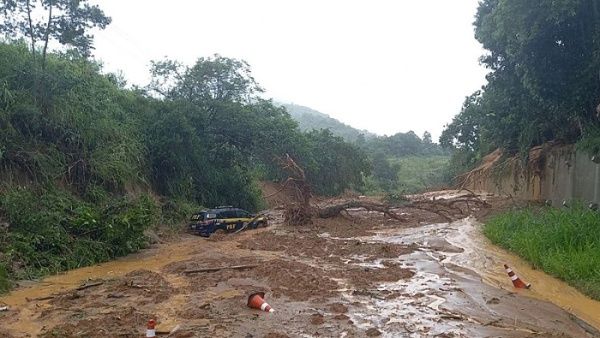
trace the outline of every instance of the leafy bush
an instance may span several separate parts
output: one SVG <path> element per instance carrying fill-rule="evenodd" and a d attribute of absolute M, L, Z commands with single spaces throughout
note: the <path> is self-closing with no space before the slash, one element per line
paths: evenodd
<path fill-rule="evenodd" d="M 577 205 L 567 209 L 558 209 L 547 207 L 540 210 L 528 209 L 510 212 L 496 216 L 487 222 L 484 229 L 484 233 L 492 242 L 516 253 L 531 263 L 536 268 L 541 269 L 556 277 L 560 278 L 596 299 L 600 299 L 600 213 L 586 208 L 581 205 Z"/>
<path fill-rule="evenodd" d="M 6 266 L 2 263 L 0 263 L 0 294 L 1 294 L 7 291 L 11 288 L 11 284 Z"/>
<path fill-rule="evenodd" d="M 596 126 L 589 126 L 586 130 L 581 140 L 577 144 L 577 149 L 582 150 L 587 152 L 591 155 L 600 155 L 600 127 Z"/>
<path fill-rule="evenodd" d="M 71 194 L 54 188 L 36 190 L 32 188 L 15 188 L 6 192 L 0 199 L 0 208 L 10 225 L 7 237 L 7 246 L 0 249 L 0 254 L 13 277 L 28 278 L 89 265 L 105 261 L 134 252 L 145 246 L 144 230 L 156 222 L 158 209 L 149 197 L 143 196 L 137 199 L 118 198 L 103 206 L 97 206 L 83 201 Z"/>

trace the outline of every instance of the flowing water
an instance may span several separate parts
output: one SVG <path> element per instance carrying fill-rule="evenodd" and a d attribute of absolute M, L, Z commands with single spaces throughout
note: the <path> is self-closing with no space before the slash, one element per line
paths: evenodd
<path fill-rule="evenodd" d="M 470 218 L 452 223 L 434 224 L 421 227 L 405 229 L 396 229 L 380 232 L 374 236 L 359 238 L 364 241 L 419 245 L 420 249 L 398 261 L 408 267 L 417 267 L 417 274 L 411 280 L 404 282 L 382 284 L 377 291 L 398 292 L 414 297 L 404 297 L 397 301 L 384 300 L 376 301 L 375 306 L 379 310 L 355 314 L 355 321 L 366 326 L 386 320 L 392 314 L 404 313 L 401 317 L 405 331 L 415 331 L 415 338 L 424 332 L 418 329 L 427 328 L 433 332 L 450 332 L 453 324 L 439 321 L 440 314 L 444 315 L 438 308 L 445 303 L 460 303 L 461 299 L 446 299 L 444 295 L 436 291 L 457 285 L 455 279 L 445 272 L 472 279 L 474 273 L 481 280 L 490 286 L 555 304 L 585 322 L 578 321 L 580 326 L 588 327 L 588 331 L 600 330 L 600 302 L 590 299 L 565 283 L 540 271 L 532 269 L 525 261 L 506 251 L 491 244 L 481 233 L 481 224 Z M 524 281 L 532 284 L 532 288 L 527 290 L 515 289 L 502 264 L 508 264 Z M 371 300 L 347 294 L 348 299 L 373 305 Z M 465 320 L 483 323 L 475 317 L 465 316 Z M 465 334 L 465 330 L 457 330 L 456 334 Z M 548 325 L 540 321 L 541 328 Z M 374 262 L 374 268 L 382 262 Z M 526 328 L 520 328 L 525 332 L 531 331 Z M 446 314 L 451 317 L 457 314 Z M 514 330 L 519 329 L 516 324 Z"/>
<path fill-rule="evenodd" d="M 553 303 L 582 319 L 600 331 L 600 302 L 591 299 L 564 282 L 541 271 L 532 269 L 530 264 L 515 255 L 492 244 L 482 235 L 481 224 L 470 218 L 451 225 L 457 230 L 446 238 L 454 245 L 463 248 L 464 252 L 451 257 L 451 261 L 456 264 L 473 270 L 480 274 L 484 282 L 504 289 L 514 291 L 512 284 L 504 269 L 503 264 L 507 264 L 527 283 L 531 283 L 532 287 L 527 290 L 516 290 L 524 295 Z"/>

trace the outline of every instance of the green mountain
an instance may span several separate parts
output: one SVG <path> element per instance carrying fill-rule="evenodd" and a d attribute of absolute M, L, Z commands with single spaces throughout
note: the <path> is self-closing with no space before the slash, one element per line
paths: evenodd
<path fill-rule="evenodd" d="M 306 131 L 324 129 L 329 129 L 334 135 L 339 136 L 350 142 L 355 142 L 361 137 L 372 138 L 376 136 L 376 135 L 365 130 L 359 130 L 343 123 L 338 120 L 333 118 L 326 114 L 320 112 L 308 107 L 292 104 L 285 104 L 281 103 L 280 105 L 283 106 L 298 123 L 301 130 Z"/>

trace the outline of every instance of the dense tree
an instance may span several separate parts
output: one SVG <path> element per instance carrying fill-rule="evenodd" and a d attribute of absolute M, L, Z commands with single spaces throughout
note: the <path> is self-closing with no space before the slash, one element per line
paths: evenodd
<path fill-rule="evenodd" d="M 300 150 L 304 156 L 300 158 L 300 162 L 305 166 L 309 182 L 314 185 L 316 192 L 323 195 L 336 195 L 342 193 L 347 189 L 360 188 L 363 184 L 363 177 L 370 174 L 371 165 L 366 155 L 355 146 L 346 142 L 340 137 L 335 136 L 328 130 L 322 130 L 320 131 L 313 131 L 306 134 L 306 148 Z"/>
<path fill-rule="evenodd" d="M 282 172 L 277 160 L 288 153 L 304 167 L 316 192 L 324 194 L 337 194 L 345 189 L 362 185 L 362 176 L 369 171 L 369 162 L 362 152 L 326 131 L 303 134 L 285 109 L 257 96 L 262 90 L 253 78 L 246 62 L 216 55 L 209 58 L 201 58 L 191 67 L 169 60 L 154 63 L 152 68 L 153 80 L 149 89 L 159 94 L 161 104 L 173 105 L 177 108 L 167 108 L 167 112 L 157 112 L 158 116 L 150 118 L 153 129 L 147 131 L 151 157 L 162 154 L 152 160 L 153 176 L 162 194 L 182 194 L 205 204 L 233 203 L 251 208 L 256 207 L 255 189 L 252 183 L 251 172 L 261 168 L 267 178 L 284 179 L 286 174 Z M 171 137 L 180 129 L 185 136 Z M 170 186 L 164 186 L 163 182 L 169 182 Z M 154 135 L 162 136 L 153 140 Z M 177 168 L 177 173 L 169 168 Z"/>
<path fill-rule="evenodd" d="M 387 192 L 393 191 L 393 190 L 398 188 L 398 173 L 401 169 L 399 165 L 392 165 L 387 157 L 382 152 L 378 152 L 374 154 L 372 160 L 372 164 L 373 168 L 372 173 L 373 176 L 377 181 L 382 189 Z"/>
<path fill-rule="evenodd" d="M 196 103 L 211 103 L 215 101 L 228 102 L 248 103 L 255 98 L 255 94 L 263 91 L 253 78 L 249 66 L 245 61 L 223 57 L 217 54 L 212 57 L 198 59 L 194 66 L 186 66 L 177 61 L 170 60 L 156 61 L 152 63 L 151 71 L 153 78 L 150 89 L 169 99 L 184 99 Z"/>
<path fill-rule="evenodd" d="M 0 4 L 0 32 L 12 38 L 17 37 L 25 37 L 30 43 L 31 52 L 35 55 L 40 42 L 42 47 L 42 64 L 45 64 L 50 40 L 56 40 L 61 44 L 73 47 L 83 55 L 87 57 L 93 47 L 92 42 L 93 36 L 88 32 L 93 27 L 104 28 L 112 21 L 97 5 L 89 5 L 86 0 L 3 0 Z"/>
<path fill-rule="evenodd" d="M 485 0 L 480 2 L 475 22 L 475 36 L 488 52 L 480 60 L 490 71 L 487 77 L 488 85 L 468 98 L 459 115 L 448 125 L 441 138 L 441 143 L 454 146 L 464 151 L 473 152 L 478 157 L 498 146 L 503 147 L 510 151 L 524 151 L 535 145 L 551 140 L 575 141 L 583 134 L 599 125 L 595 108 L 600 102 L 600 81 L 598 77 L 600 69 L 600 5 L 594 0 L 531 1 L 525 0 Z"/>
<path fill-rule="evenodd" d="M 386 156 L 401 157 L 411 156 L 434 155 L 444 154 L 444 152 L 440 146 L 432 142 L 430 133 L 425 132 L 423 140 L 412 131 L 405 133 L 397 133 L 391 136 L 384 136 L 367 139 L 362 146 L 363 148 L 368 150 L 371 153 L 383 152 Z"/>

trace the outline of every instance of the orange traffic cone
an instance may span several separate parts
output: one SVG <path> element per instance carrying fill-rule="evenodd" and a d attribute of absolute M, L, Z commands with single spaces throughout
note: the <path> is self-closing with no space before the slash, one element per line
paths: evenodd
<path fill-rule="evenodd" d="M 504 268 L 505 268 L 508 275 L 510 277 L 515 288 L 524 288 L 528 289 L 532 286 L 528 282 L 527 284 L 522 281 L 512 270 L 508 265 L 504 264 Z"/>
<path fill-rule="evenodd" d="M 272 313 L 274 311 L 269 304 L 265 302 L 264 298 L 266 293 L 262 292 L 258 292 L 251 294 L 248 299 L 248 303 L 247 306 L 254 309 L 259 309 L 259 310 Z"/>
<path fill-rule="evenodd" d="M 156 333 L 155 328 L 156 323 L 154 319 L 150 319 L 147 324 L 147 326 L 146 337 L 149 338 L 156 337 Z"/>

